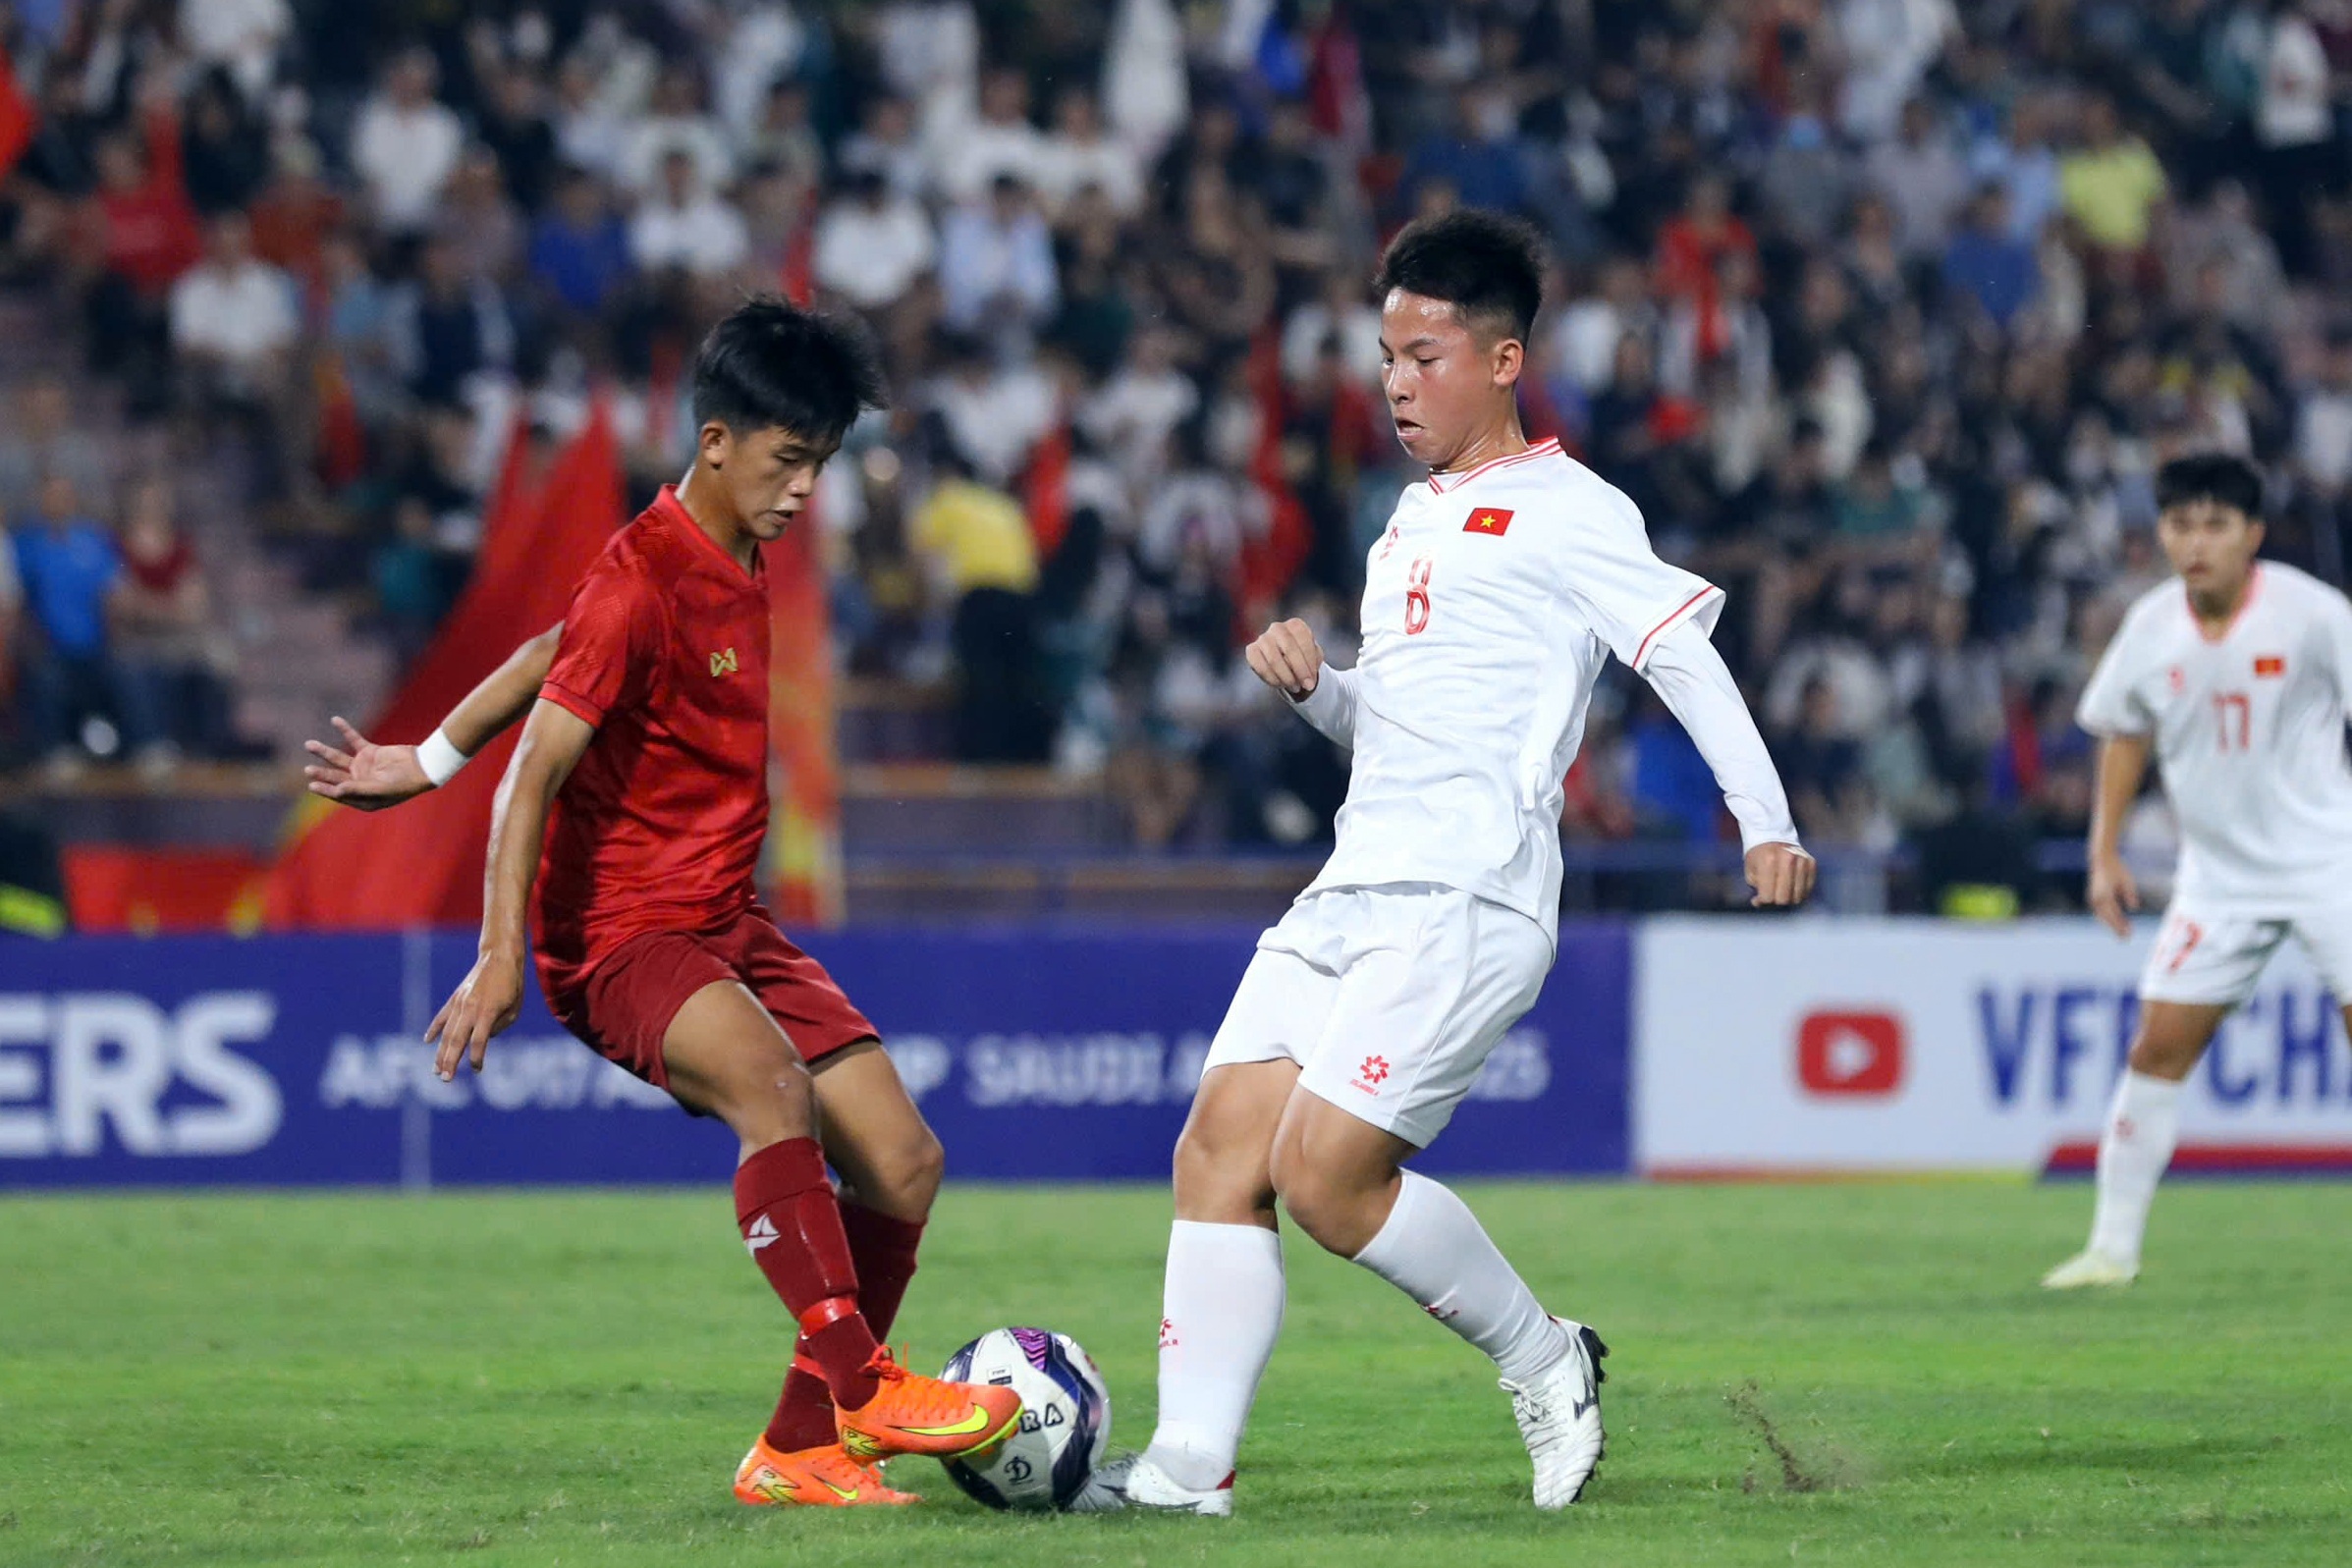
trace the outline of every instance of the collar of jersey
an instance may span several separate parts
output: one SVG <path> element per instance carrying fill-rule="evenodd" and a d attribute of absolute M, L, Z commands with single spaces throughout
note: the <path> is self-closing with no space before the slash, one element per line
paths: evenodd
<path fill-rule="evenodd" d="M 748 583 L 757 581 L 761 571 L 762 554 L 755 546 L 751 568 L 747 569 L 703 530 L 677 497 L 675 484 L 666 484 L 661 487 L 653 508 L 725 568 L 736 581 Z"/>
<path fill-rule="evenodd" d="M 1429 476 L 1428 482 L 1433 493 L 1443 494 L 1495 469 L 1559 454 L 1560 450 L 1558 438 L 1549 438 L 1530 446 L 1526 451 L 1495 458 L 1459 474 L 1443 474 L 1433 471 Z"/>

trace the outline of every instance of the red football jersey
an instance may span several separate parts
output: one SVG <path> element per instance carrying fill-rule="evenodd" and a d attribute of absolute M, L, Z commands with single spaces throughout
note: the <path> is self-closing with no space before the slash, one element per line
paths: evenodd
<path fill-rule="evenodd" d="M 729 926 L 755 898 L 754 874 L 768 818 L 769 605 L 766 576 L 756 561 L 749 573 L 698 527 L 667 485 L 653 505 L 614 537 L 578 586 L 567 613 L 561 646 L 541 693 L 598 730 L 555 801 L 534 894 L 541 985 L 551 993 L 574 986 L 622 942 L 650 931 L 705 932 Z"/>

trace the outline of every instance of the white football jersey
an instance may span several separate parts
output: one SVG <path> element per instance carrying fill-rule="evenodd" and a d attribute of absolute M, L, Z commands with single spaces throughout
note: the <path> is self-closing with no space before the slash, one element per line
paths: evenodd
<path fill-rule="evenodd" d="M 1559 839 L 1565 775 L 1579 747 L 1594 680 L 1612 652 L 1638 671 L 1661 635 L 1687 619 L 1711 628 L 1723 601 L 1720 589 L 1654 555 L 1639 512 L 1625 496 L 1548 441 L 1457 475 L 1440 474 L 1405 488 L 1387 530 L 1369 554 L 1356 668 L 1351 784 L 1338 817 L 1336 849 L 1307 892 L 1421 882 L 1460 890 L 1526 914 L 1555 939 L 1562 868 Z"/>
<path fill-rule="evenodd" d="M 2217 638 L 2204 634 L 2180 581 L 2169 581 L 2141 596 L 2128 613 L 2080 698 L 2078 721 L 2096 734 L 2149 736 L 2183 838 L 2175 898 L 2202 909 L 2286 918 L 2315 907 L 2352 904 L 2352 767 L 2346 751 L 2347 694 L 2352 691 L 2352 604 L 2333 589 L 2290 566 L 2259 562 L 2238 615 Z"/>

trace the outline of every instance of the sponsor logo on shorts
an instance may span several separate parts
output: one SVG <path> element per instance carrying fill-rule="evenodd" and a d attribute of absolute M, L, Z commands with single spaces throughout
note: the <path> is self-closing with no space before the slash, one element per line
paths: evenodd
<path fill-rule="evenodd" d="M 1177 1347 L 1179 1340 L 1172 1320 L 1164 1317 L 1161 1321 L 1158 1341 L 1159 1348 L 1165 1349 Z"/>
<path fill-rule="evenodd" d="M 1904 1026 L 1899 1016 L 1887 1011 L 1819 1011 L 1807 1014 L 1799 1025 L 1796 1044 L 1797 1080 L 1807 1092 L 1815 1095 L 1880 1097 L 1893 1094 L 1901 1083 L 1905 1065 Z"/>
<path fill-rule="evenodd" d="M 1380 1091 L 1379 1087 L 1390 1074 L 1391 1068 L 1385 1057 L 1377 1054 L 1366 1057 L 1359 1065 L 1357 1076 L 1351 1085 L 1364 1093 L 1377 1095 Z"/>
<path fill-rule="evenodd" d="M 739 667 L 738 656 L 735 650 L 731 646 L 709 656 L 710 675 L 714 677 L 737 673 Z"/>

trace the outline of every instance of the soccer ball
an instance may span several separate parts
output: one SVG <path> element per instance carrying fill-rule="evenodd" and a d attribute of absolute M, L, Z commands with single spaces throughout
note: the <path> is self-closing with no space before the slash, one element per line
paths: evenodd
<path fill-rule="evenodd" d="M 1017 1431 L 994 1451 L 976 1459 L 946 1461 L 946 1470 L 968 1496 L 999 1510 L 1047 1511 L 1067 1507 L 1078 1494 L 1108 1446 L 1112 1408 L 1107 1387 L 1091 1357 L 1069 1336 L 1040 1328 L 1019 1326 L 995 1329 L 964 1345 L 950 1358 L 941 1376 L 950 1380 L 1010 1386 L 1019 1394 L 1023 1406 Z"/>

